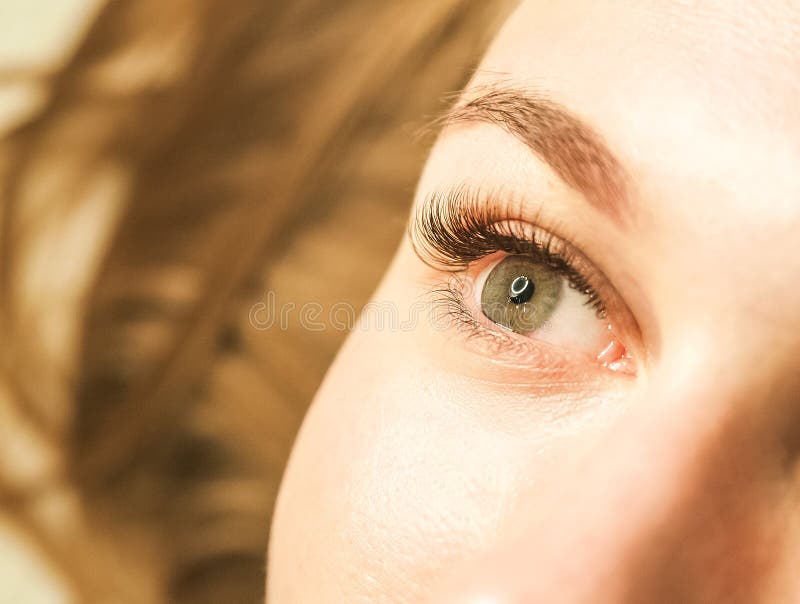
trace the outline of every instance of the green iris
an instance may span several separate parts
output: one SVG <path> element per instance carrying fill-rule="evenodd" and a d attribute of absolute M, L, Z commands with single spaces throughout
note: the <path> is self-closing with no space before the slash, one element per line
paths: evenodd
<path fill-rule="evenodd" d="M 526 256 L 509 256 L 496 265 L 486 279 L 481 294 L 481 307 L 484 314 L 492 321 L 515 332 L 528 333 L 539 329 L 552 315 L 559 303 L 563 290 L 563 277 L 544 264 Z"/>

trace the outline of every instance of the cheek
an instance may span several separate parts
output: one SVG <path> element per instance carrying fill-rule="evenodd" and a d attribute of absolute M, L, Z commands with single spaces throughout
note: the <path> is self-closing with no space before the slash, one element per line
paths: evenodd
<path fill-rule="evenodd" d="M 480 417 L 468 411 L 470 394 L 415 352 L 412 338 L 388 331 L 354 332 L 332 368 L 309 413 L 294 450 L 281 493 L 270 555 L 270 590 L 274 601 L 314 602 L 419 602 L 449 566 L 468 557 L 494 536 L 521 473 L 518 460 L 525 459 L 519 439 L 484 429 Z"/>
<path fill-rule="evenodd" d="M 395 604 L 423 602 L 449 570 L 488 548 L 515 521 L 519 495 L 524 492 L 525 510 L 535 508 L 538 493 L 550 490 L 563 476 L 554 470 L 560 457 L 588 433 L 604 429 L 621 407 L 590 395 L 570 396 L 561 389 L 535 388 L 532 383 L 509 385 L 486 379 L 489 362 L 467 354 L 447 332 L 441 332 L 423 320 L 408 329 L 355 329 L 340 352 L 314 402 L 298 438 L 282 486 L 271 536 L 268 601 L 302 604 Z M 410 253 L 400 254 L 376 298 L 393 301 L 406 318 L 422 292 L 407 285 L 413 283 Z"/>

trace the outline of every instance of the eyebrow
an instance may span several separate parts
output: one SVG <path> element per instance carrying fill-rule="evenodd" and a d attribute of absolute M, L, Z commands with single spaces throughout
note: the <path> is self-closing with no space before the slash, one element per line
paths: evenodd
<path fill-rule="evenodd" d="M 474 122 L 482 122 L 497 125 L 524 143 L 542 160 L 549 164 L 564 182 L 581 193 L 589 203 L 620 224 L 629 210 L 625 171 L 598 134 L 564 107 L 540 93 L 496 84 L 470 89 L 442 118 L 444 125 Z"/>

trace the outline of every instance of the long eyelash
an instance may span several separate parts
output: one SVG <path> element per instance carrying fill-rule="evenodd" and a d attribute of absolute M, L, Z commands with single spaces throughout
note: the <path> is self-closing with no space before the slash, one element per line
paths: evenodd
<path fill-rule="evenodd" d="M 499 204 L 492 195 L 464 186 L 444 192 L 436 192 L 429 196 L 418 210 L 409 227 L 409 237 L 418 256 L 426 263 L 438 269 L 453 272 L 463 271 L 469 264 L 498 251 L 532 257 L 566 278 L 570 286 L 586 297 L 586 305 L 593 309 L 599 318 L 606 318 L 605 304 L 590 280 L 575 267 L 578 255 L 576 250 L 550 233 L 530 226 L 530 222 L 522 220 L 522 205 L 514 202 Z M 453 302 L 453 288 L 448 286 L 449 304 Z"/>

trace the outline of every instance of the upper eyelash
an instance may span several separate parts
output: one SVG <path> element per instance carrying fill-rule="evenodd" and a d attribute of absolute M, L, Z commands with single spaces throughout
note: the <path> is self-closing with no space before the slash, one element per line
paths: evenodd
<path fill-rule="evenodd" d="M 532 257 L 566 278 L 570 286 L 586 296 L 586 305 L 593 309 L 599 318 L 606 318 L 606 305 L 588 277 L 575 267 L 578 254 L 576 250 L 547 231 L 536 228 L 530 231 L 530 223 L 521 219 L 521 205 L 507 202 L 499 206 L 494 196 L 489 196 L 479 190 L 463 186 L 448 191 L 431 193 L 419 208 L 409 226 L 409 237 L 417 255 L 426 263 L 437 268 L 454 272 L 464 270 L 469 264 L 498 251 Z"/>

